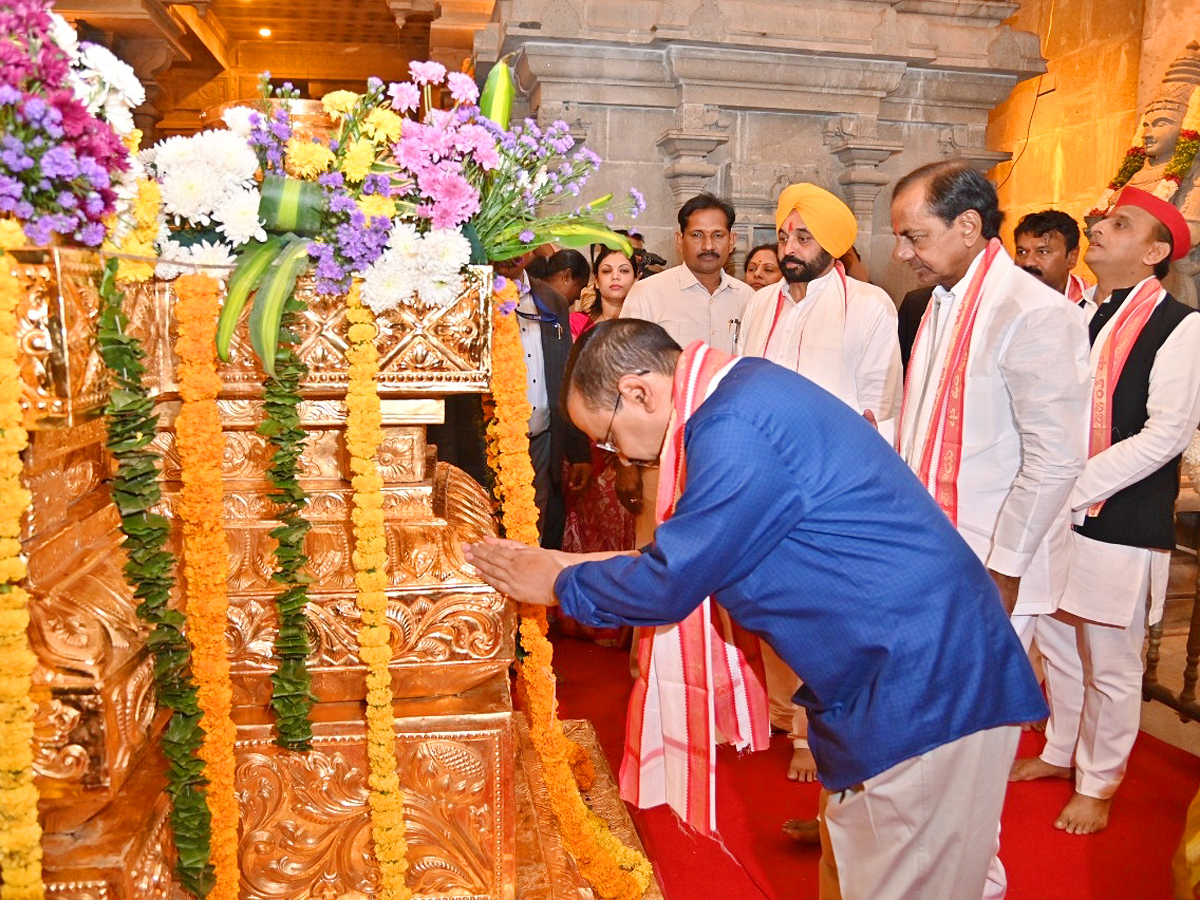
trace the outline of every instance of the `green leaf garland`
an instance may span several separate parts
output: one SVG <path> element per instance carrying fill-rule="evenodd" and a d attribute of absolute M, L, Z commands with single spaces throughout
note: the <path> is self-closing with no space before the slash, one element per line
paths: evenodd
<path fill-rule="evenodd" d="M 294 349 L 299 340 L 293 329 L 304 306 L 290 291 L 283 305 L 274 360 L 274 374 L 267 378 L 264 395 L 265 418 L 256 431 L 267 438 L 274 452 L 266 475 L 274 490 L 267 498 L 277 504 L 276 520 L 280 523 L 268 533 L 276 540 L 274 582 L 282 586 L 275 598 L 278 626 L 275 644 L 276 670 L 271 677 L 273 687 L 271 705 L 276 715 L 276 742 L 287 749 L 302 751 L 311 748 L 312 732 L 310 714 L 314 699 L 306 662 L 310 652 L 305 611 L 307 605 L 309 577 L 302 571 L 309 560 L 302 550 L 310 525 L 303 515 L 308 499 L 299 482 L 300 460 L 306 435 L 301 425 L 299 385 L 309 371 Z"/>
<path fill-rule="evenodd" d="M 178 855 L 174 871 L 183 887 L 196 897 L 205 897 L 215 882 L 209 859 L 211 819 L 205 796 L 207 784 L 198 751 L 204 738 L 191 668 L 191 647 L 183 632 L 185 616 L 168 605 L 175 582 L 172 555 L 164 549 L 171 529 L 167 519 L 151 511 L 160 500 L 158 456 L 149 446 L 156 434 L 158 420 L 153 401 L 143 384 L 145 353 L 138 340 L 127 332 L 128 320 L 123 311 L 124 292 L 116 285 L 117 259 L 106 262 L 100 285 L 101 304 L 98 328 L 98 351 L 112 374 L 113 387 L 107 407 L 108 447 L 117 464 L 111 495 L 120 515 L 126 561 L 123 571 L 138 603 L 137 615 L 153 628 L 146 643 L 154 658 L 153 674 L 158 704 L 171 712 L 161 743 L 168 764 L 167 791 L 171 799 L 170 819 Z"/>

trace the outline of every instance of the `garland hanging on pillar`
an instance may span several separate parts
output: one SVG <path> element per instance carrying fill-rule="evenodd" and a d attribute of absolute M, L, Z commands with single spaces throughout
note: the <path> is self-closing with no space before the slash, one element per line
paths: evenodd
<path fill-rule="evenodd" d="M 26 243 L 19 225 L 9 218 L 0 220 L 0 883 L 0 897 L 4 900 L 39 900 L 45 895 L 41 869 L 41 830 L 38 819 L 38 795 L 33 772 L 33 702 L 30 695 L 32 673 L 37 661 L 28 644 L 28 594 L 20 584 L 27 572 L 21 552 L 21 520 L 30 502 L 29 492 L 21 485 L 22 452 L 28 444 L 20 405 L 21 383 L 18 361 L 16 310 L 24 294 L 20 280 L 10 272 L 14 261 L 5 251 Z"/>
<path fill-rule="evenodd" d="M 191 647 L 184 633 L 184 614 L 169 607 L 170 595 L 174 587 L 173 556 L 164 549 L 170 534 L 169 521 L 150 510 L 160 502 L 159 455 L 149 446 L 157 433 L 158 415 L 143 381 L 145 352 L 139 341 L 128 332 L 128 320 L 122 309 L 125 294 L 117 285 L 118 259 L 107 260 L 100 287 L 101 305 L 97 333 L 98 351 L 111 373 L 112 388 L 106 409 L 107 447 L 117 466 L 112 482 L 112 499 L 120 515 L 126 561 L 123 572 L 133 592 L 139 618 L 153 628 L 146 642 L 154 657 L 154 685 L 158 704 L 171 712 L 161 742 L 168 763 L 167 792 L 171 799 L 170 818 L 177 858 L 174 872 L 183 886 L 196 897 L 204 897 L 213 884 L 213 870 L 209 862 L 210 815 L 205 796 L 206 781 L 197 754 L 204 737 L 200 727 L 200 712 L 192 670 Z"/>
<path fill-rule="evenodd" d="M 236 900 L 238 893 L 238 829 L 239 809 L 234 786 L 234 746 L 236 734 L 231 715 L 230 669 L 226 639 L 228 550 L 223 524 L 223 484 L 221 467 L 224 443 L 216 401 L 221 386 L 215 360 L 215 335 L 219 307 L 217 282 L 206 274 L 183 275 L 175 281 L 176 309 L 179 337 L 175 347 L 179 359 L 178 378 L 182 406 L 175 424 L 176 444 L 182 469 L 187 473 L 178 501 L 178 515 L 181 522 L 186 615 L 205 738 L 200 752 L 209 784 L 207 803 L 212 816 L 211 858 L 216 879 L 209 896 L 215 900 Z"/>
<path fill-rule="evenodd" d="M 595 773 L 585 750 L 565 736 L 558 716 L 551 643 L 547 640 L 546 608 L 534 605 L 520 608 L 518 685 L 530 720 L 530 737 L 541 762 L 551 806 L 559 825 L 564 844 L 597 895 L 608 900 L 636 900 L 642 896 L 653 878 L 651 864 L 642 853 L 621 843 L 603 820 L 589 809 L 579 791 L 590 789 Z M 519 296 L 515 282 L 497 278 L 493 307 L 493 368 L 491 384 L 495 417 L 488 427 L 489 461 L 496 470 L 496 489 L 505 537 L 537 546 L 537 519 L 527 433 L 530 408 L 526 391 L 526 371 L 518 324 L 513 313 Z"/>

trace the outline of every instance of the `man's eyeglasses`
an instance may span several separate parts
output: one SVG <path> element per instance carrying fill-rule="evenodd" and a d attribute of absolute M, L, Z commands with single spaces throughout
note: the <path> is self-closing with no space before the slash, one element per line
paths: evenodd
<path fill-rule="evenodd" d="M 620 452 L 613 442 L 613 425 L 615 421 L 615 416 L 620 406 L 622 397 L 620 391 L 618 391 L 606 435 L 604 440 L 596 444 L 597 448 L 603 451 L 617 454 Z"/>

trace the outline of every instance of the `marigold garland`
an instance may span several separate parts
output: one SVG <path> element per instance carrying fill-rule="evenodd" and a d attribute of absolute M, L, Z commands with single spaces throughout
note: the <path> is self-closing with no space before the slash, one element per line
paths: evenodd
<path fill-rule="evenodd" d="M 28 444 L 20 404 L 21 383 L 18 360 L 16 311 L 25 291 L 11 269 L 13 260 L 5 251 L 24 244 L 24 235 L 14 221 L 4 220 L 0 222 L 0 674 L 0 735 L 4 752 L 0 773 L 0 894 L 2 900 L 40 900 L 44 895 L 41 867 L 41 830 L 38 818 L 38 794 L 33 775 L 33 722 L 34 704 L 30 696 L 31 676 L 37 660 L 27 644 L 28 594 L 19 584 L 26 574 L 20 546 L 21 519 L 30 502 L 30 494 L 21 486 L 22 452 Z"/>
<path fill-rule="evenodd" d="M 381 477 L 376 456 L 383 438 L 381 408 L 377 389 L 378 353 L 374 343 L 377 333 L 373 312 L 361 304 L 359 283 L 355 280 L 347 297 L 348 343 L 348 372 L 346 441 L 350 459 L 353 492 L 354 570 L 361 624 L 358 636 L 361 656 L 367 666 L 367 729 L 372 835 L 381 872 L 381 896 L 386 900 L 407 900 L 413 896 L 406 883 L 408 865 L 403 793 L 396 770 L 393 694 L 389 664 L 391 657 L 390 632 L 386 615 L 387 558 Z"/>
<path fill-rule="evenodd" d="M 159 455 L 152 447 L 159 419 L 143 381 L 145 352 L 139 340 L 128 332 L 128 320 L 122 309 L 124 292 L 116 286 L 117 273 L 126 271 L 115 258 L 107 260 L 100 287 L 101 306 L 97 331 L 97 348 L 111 373 L 112 389 L 105 411 L 108 449 L 116 463 L 111 495 L 120 515 L 125 560 L 123 572 L 138 604 L 137 615 L 152 628 L 147 643 L 154 657 L 154 686 L 158 705 L 171 713 L 161 740 L 167 762 L 167 791 L 171 799 L 170 819 L 176 851 L 175 873 L 183 887 L 196 897 L 204 897 L 212 887 L 214 873 L 209 863 L 211 818 L 206 801 L 206 780 L 196 757 L 204 739 L 196 687 L 192 675 L 192 650 L 184 633 L 185 617 L 169 603 L 174 584 L 174 556 L 165 549 L 170 533 L 169 520 L 151 510 L 160 502 Z"/>
<path fill-rule="evenodd" d="M 183 473 L 178 508 L 182 534 L 185 604 L 205 740 L 200 751 L 209 785 L 207 799 L 212 821 L 211 856 L 216 881 L 209 897 L 215 900 L 237 900 L 239 874 L 237 857 L 239 810 L 234 788 L 234 754 L 235 730 L 231 717 L 231 693 L 228 652 L 226 640 L 228 548 L 223 525 L 223 485 L 221 467 L 224 443 L 215 399 L 222 386 L 216 368 L 215 333 L 219 309 L 218 282 L 203 273 L 178 277 L 174 284 L 179 337 L 174 348 L 179 358 L 178 381 L 182 404 L 175 424 L 177 449 Z"/>
<path fill-rule="evenodd" d="M 612 900 L 635 900 L 643 895 L 652 878 L 652 868 L 644 854 L 626 846 L 610 831 L 606 822 L 589 810 L 579 791 L 590 789 L 594 774 L 586 751 L 565 736 L 558 714 L 551 645 L 546 636 L 545 608 L 538 606 L 522 606 L 519 630 L 520 645 L 519 688 L 529 715 L 531 740 L 541 761 L 548 794 L 565 846 L 598 896 Z M 515 283 L 507 280 L 496 289 L 493 308 L 493 368 L 491 385 L 495 418 L 488 424 L 489 460 L 496 473 L 496 492 L 501 505 L 501 518 L 506 537 L 534 545 L 538 543 L 536 510 L 526 424 L 531 413 L 526 392 L 526 372 L 518 325 L 512 311 L 518 296 Z"/>

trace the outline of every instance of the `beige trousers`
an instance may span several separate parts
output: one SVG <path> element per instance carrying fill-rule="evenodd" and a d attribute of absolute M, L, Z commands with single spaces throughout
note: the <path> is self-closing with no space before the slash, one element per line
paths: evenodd
<path fill-rule="evenodd" d="M 821 791 L 822 857 L 820 869 L 820 900 L 975 900 L 983 895 L 990 862 L 993 858 L 1007 783 L 1020 732 L 1015 724 L 977 732 L 902 762 L 865 782 L 859 789 L 831 794 Z"/>

